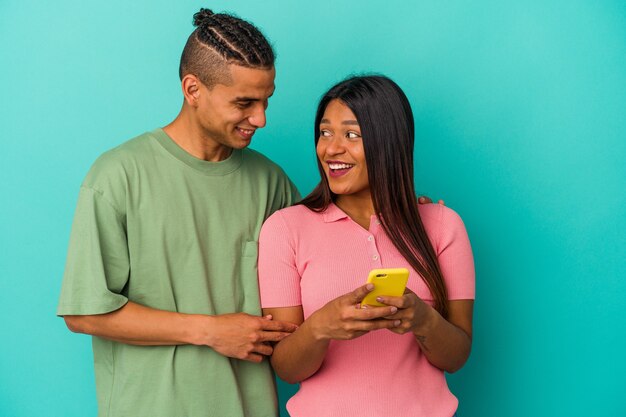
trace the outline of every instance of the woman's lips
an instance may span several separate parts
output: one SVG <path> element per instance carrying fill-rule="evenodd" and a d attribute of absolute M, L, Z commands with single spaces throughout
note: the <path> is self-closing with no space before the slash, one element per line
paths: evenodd
<path fill-rule="evenodd" d="M 354 166 L 353 164 L 348 164 L 344 162 L 336 161 L 328 161 L 327 164 L 329 168 L 329 176 L 335 178 L 340 177 L 348 173 Z"/>

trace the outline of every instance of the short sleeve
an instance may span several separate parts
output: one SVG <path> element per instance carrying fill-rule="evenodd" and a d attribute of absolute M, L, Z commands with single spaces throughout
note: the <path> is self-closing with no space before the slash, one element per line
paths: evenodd
<path fill-rule="evenodd" d="M 448 295 L 448 299 L 452 300 L 465 299 L 475 299 L 475 273 L 473 256 L 471 247 L 464 223 L 458 214 L 454 211 L 446 207 L 440 206 L 439 239 L 436 246 L 438 261 L 447 287 Z"/>
<path fill-rule="evenodd" d="M 103 314 L 119 309 L 128 301 L 122 293 L 129 277 L 129 258 L 124 216 L 98 191 L 84 185 L 80 190 L 77 207 L 72 227 L 66 264 L 57 315 L 86 315 Z"/>
<path fill-rule="evenodd" d="M 300 277 L 296 264 L 294 241 L 280 210 L 268 218 L 262 227 L 259 240 L 258 274 L 261 304 L 262 308 L 301 306 Z"/>

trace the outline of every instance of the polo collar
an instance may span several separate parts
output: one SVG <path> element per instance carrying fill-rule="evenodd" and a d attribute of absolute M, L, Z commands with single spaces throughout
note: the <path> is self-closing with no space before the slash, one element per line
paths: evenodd
<path fill-rule="evenodd" d="M 349 216 L 333 203 L 331 202 L 327 208 L 323 213 L 323 219 L 325 223 L 329 223 L 337 221 L 345 218 L 349 218 Z"/>

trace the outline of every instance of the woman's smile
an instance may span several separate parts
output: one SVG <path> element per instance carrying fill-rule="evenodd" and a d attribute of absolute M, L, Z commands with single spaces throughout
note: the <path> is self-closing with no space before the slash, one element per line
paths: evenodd
<path fill-rule="evenodd" d="M 325 161 L 329 168 L 329 175 L 336 178 L 345 175 L 356 165 L 347 163 L 340 161 Z"/>

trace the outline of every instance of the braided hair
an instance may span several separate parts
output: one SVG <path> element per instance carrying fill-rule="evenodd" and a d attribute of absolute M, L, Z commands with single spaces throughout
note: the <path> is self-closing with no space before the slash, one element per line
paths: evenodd
<path fill-rule="evenodd" d="M 271 69 L 274 65 L 275 57 L 273 49 L 266 38 L 255 26 L 248 22 L 232 15 L 223 13 L 214 13 L 208 9 L 203 8 L 194 15 L 193 23 L 196 28 L 189 37 L 182 53 L 179 71 L 179 75 L 181 79 L 188 74 L 196 75 L 204 85 L 210 88 L 218 83 L 228 83 L 230 79 L 228 64 L 234 64 L 248 68 L 263 69 Z"/>

